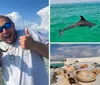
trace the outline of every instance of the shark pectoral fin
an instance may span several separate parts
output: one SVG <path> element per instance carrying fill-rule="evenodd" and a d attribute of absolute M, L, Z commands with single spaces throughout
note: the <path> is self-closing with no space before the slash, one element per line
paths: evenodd
<path fill-rule="evenodd" d="M 93 26 L 89 26 L 89 30 L 91 27 Z"/>
<path fill-rule="evenodd" d="M 59 37 L 65 32 L 63 30 L 59 30 Z"/>

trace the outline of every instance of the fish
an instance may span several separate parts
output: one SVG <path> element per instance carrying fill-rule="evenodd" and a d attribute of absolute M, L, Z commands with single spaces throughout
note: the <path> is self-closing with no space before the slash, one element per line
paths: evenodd
<path fill-rule="evenodd" d="M 0 52 L 7 52 L 8 51 L 8 47 L 6 50 L 4 50 L 0 48 Z"/>
<path fill-rule="evenodd" d="M 62 30 L 59 30 L 59 33 L 61 37 L 64 32 L 65 31 L 73 28 L 79 26 L 88 26 L 90 30 L 91 27 L 96 25 L 96 24 L 88 21 L 82 16 L 80 16 L 80 20 L 79 21 L 74 23 L 71 25 L 67 27 Z"/>

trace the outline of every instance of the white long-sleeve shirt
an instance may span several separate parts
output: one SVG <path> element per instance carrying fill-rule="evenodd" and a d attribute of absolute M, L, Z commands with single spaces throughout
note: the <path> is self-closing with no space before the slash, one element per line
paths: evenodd
<path fill-rule="evenodd" d="M 37 52 L 33 51 L 27 50 L 20 48 L 19 43 L 20 45 L 19 41 L 19 37 L 25 35 L 25 31 L 24 30 L 21 30 L 17 31 L 17 41 L 13 44 L 10 45 L 3 42 L 2 43 L 3 50 L 5 48 L 9 48 L 7 52 L 3 53 L 3 55 L 1 59 L 1 61 L 3 72 L 3 77 L 5 85 L 48 85 L 48 78 L 44 62 L 43 57 L 38 54 Z M 38 31 L 35 31 L 37 32 L 31 30 L 30 28 L 29 31 L 30 34 L 34 39 L 35 40 L 42 43 L 47 43 L 48 39 L 45 38 L 44 40 L 43 36 L 45 36 Z"/>

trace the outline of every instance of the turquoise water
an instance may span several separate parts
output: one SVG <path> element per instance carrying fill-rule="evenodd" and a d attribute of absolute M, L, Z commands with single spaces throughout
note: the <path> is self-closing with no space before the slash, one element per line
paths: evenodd
<path fill-rule="evenodd" d="M 64 63 L 58 63 L 54 64 L 50 64 L 50 67 L 63 67 L 64 65 Z"/>
<path fill-rule="evenodd" d="M 90 3 L 82 3 L 66 4 L 51 4 L 50 15 L 51 16 L 50 19 L 50 41 L 53 42 L 100 42 L 100 2 L 92 2 Z M 66 27 L 67 27 L 76 22 L 80 20 L 80 15 L 84 16 L 86 20 L 89 20 L 87 21 L 92 22 L 96 24 L 96 26 L 94 26 L 89 29 L 89 27 L 76 27 L 69 30 L 66 30 L 62 36 L 60 38 L 59 35 L 59 28 L 60 30 L 65 28 Z"/>

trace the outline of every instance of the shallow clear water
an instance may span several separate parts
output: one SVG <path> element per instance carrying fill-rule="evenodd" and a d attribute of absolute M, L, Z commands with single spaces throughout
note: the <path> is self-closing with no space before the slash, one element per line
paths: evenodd
<path fill-rule="evenodd" d="M 100 2 L 95 2 L 90 3 L 82 3 L 66 4 L 52 4 L 50 8 L 51 8 L 50 11 L 50 24 L 51 22 L 50 29 L 50 41 L 53 42 L 100 42 Z M 89 29 L 89 27 L 75 27 L 69 30 L 64 31 L 64 33 L 60 38 L 59 35 L 59 30 L 63 29 L 80 20 L 80 15 L 84 16 L 86 20 L 89 20 L 87 21 L 92 22 L 96 24 L 96 26 L 94 26 Z"/>
<path fill-rule="evenodd" d="M 54 67 L 52 68 L 57 67 L 58 68 L 59 67 L 63 67 L 64 65 L 64 63 L 56 63 L 58 64 L 54 63 L 56 64 L 50 64 L 50 67 Z"/>

